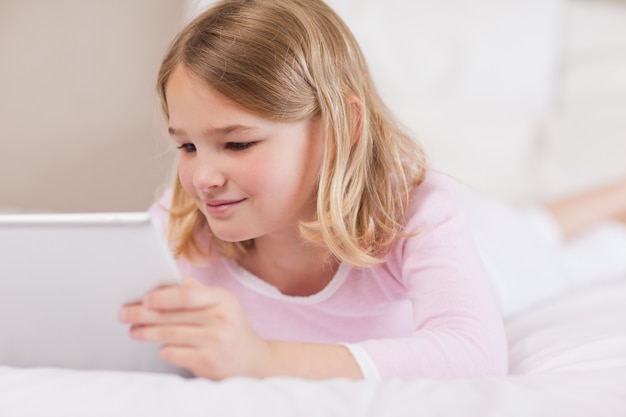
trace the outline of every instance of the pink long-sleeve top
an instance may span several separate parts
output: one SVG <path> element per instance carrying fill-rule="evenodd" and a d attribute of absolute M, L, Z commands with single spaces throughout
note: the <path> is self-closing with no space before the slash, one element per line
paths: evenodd
<path fill-rule="evenodd" d="M 276 288 L 250 273 L 231 260 L 215 255 L 207 265 L 199 266 L 182 259 L 177 260 L 181 273 L 208 285 L 222 286 L 236 294 L 253 328 L 265 339 L 320 343 L 344 344 L 351 350 L 365 375 L 371 377 L 408 379 L 419 378 L 469 378 L 507 374 L 507 348 L 502 319 L 491 287 L 470 234 L 453 182 L 443 175 L 429 170 L 424 182 L 412 192 L 405 232 L 417 232 L 416 236 L 397 240 L 384 264 L 364 269 L 342 263 L 331 282 L 320 292 L 306 297 L 284 295 Z M 149 211 L 166 227 L 168 216 L 161 206 L 168 203 L 165 197 L 160 204 L 155 204 Z"/>

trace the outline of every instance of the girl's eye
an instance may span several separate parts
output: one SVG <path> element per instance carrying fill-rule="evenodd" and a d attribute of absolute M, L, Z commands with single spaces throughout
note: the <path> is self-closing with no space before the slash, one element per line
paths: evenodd
<path fill-rule="evenodd" d="M 226 144 L 226 148 L 235 151 L 241 151 L 249 148 L 255 144 L 257 142 L 229 142 Z"/>
<path fill-rule="evenodd" d="M 181 145 L 176 148 L 187 153 L 191 153 L 196 151 L 196 148 L 194 144 L 190 143 L 185 143 Z"/>

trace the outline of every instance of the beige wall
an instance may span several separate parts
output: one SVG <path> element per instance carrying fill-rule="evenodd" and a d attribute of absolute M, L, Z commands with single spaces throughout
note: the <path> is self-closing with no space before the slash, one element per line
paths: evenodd
<path fill-rule="evenodd" d="M 160 59 L 182 21 L 183 0 L 0 0 L 0 209 L 10 207 L 25 210 L 81 211 L 109 211 L 142 210 L 149 205 L 170 169 L 170 156 L 165 156 L 166 142 L 154 84 Z"/>

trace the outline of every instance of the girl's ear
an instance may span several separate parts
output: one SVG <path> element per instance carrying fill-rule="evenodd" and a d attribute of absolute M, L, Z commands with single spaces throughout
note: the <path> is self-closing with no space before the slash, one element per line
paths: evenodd
<path fill-rule="evenodd" d="M 352 136 L 351 139 L 351 145 L 354 145 L 361 135 L 362 123 L 364 108 L 362 101 L 357 97 L 352 95 L 348 97 L 348 101 L 350 105 L 349 110 L 349 115 L 350 119 Z"/>

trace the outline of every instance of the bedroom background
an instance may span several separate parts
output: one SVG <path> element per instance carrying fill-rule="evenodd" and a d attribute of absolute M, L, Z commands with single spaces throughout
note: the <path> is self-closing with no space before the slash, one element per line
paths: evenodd
<path fill-rule="evenodd" d="M 471 0 L 420 1 L 387 0 L 330 0 L 330 4 L 344 16 L 360 39 L 382 93 L 396 113 L 417 135 L 437 161 L 475 191 L 487 193 L 517 203 L 553 198 L 626 174 L 626 2 L 605 0 Z M 1 0 L 0 13 L 0 211 L 130 211 L 148 208 L 172 168 L 154 83 L 160 59 L 171 38 L 203 1 L 134 0 L 130 2 L 63 0 L 49 2 L 42 0 Z"/>

